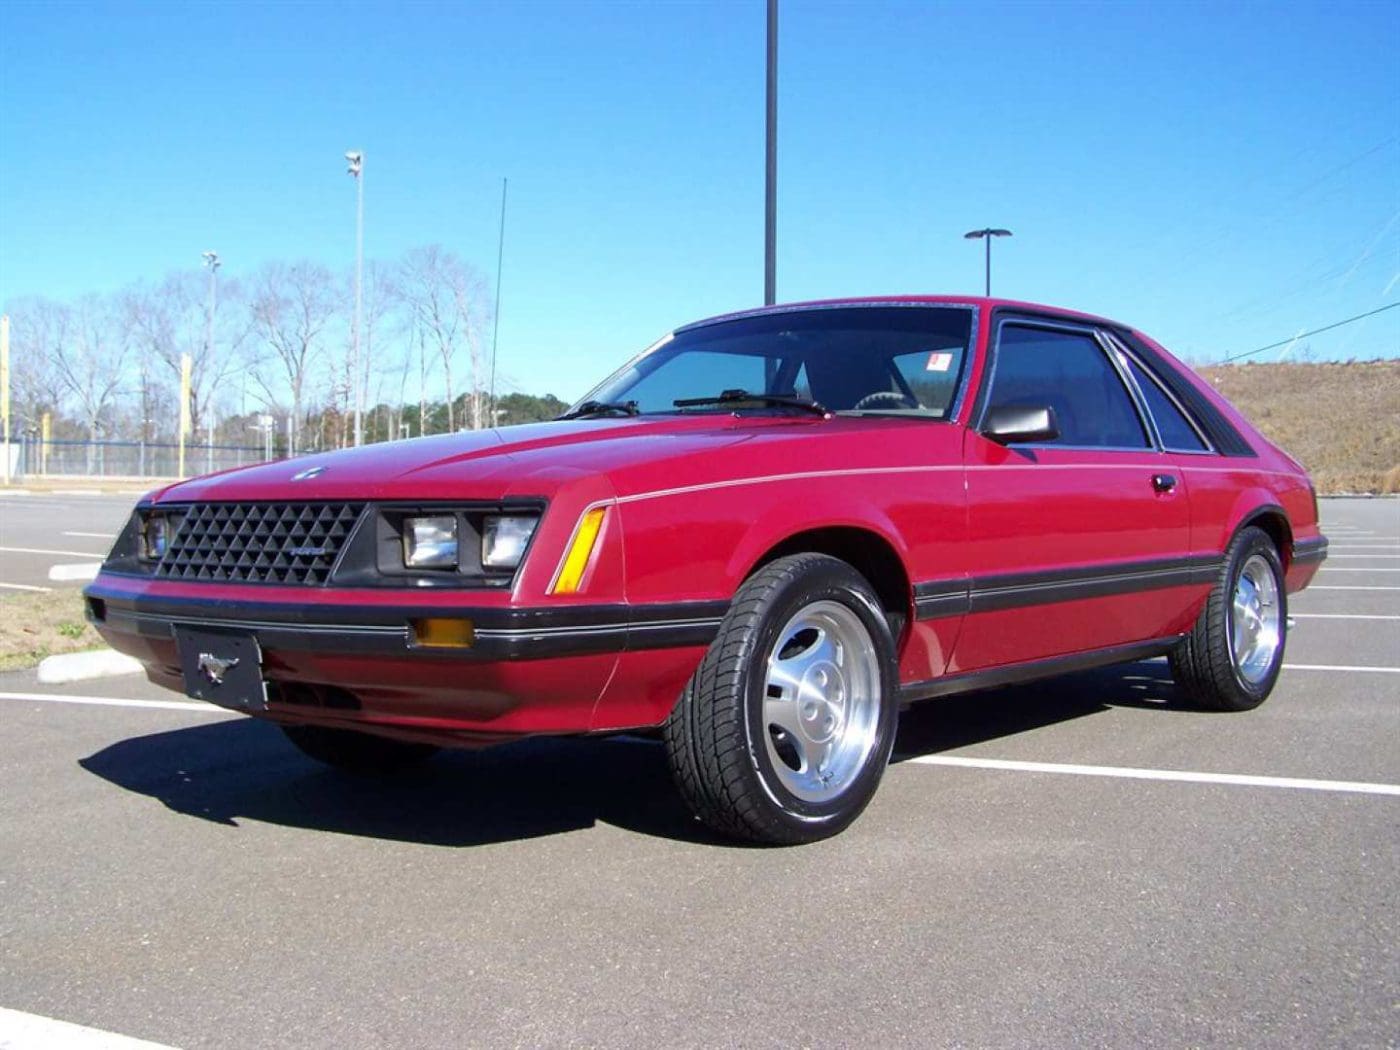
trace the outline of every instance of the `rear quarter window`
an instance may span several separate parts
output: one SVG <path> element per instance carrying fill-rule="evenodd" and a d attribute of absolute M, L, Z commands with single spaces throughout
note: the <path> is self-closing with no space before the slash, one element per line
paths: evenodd
<path fill-rule="evenodd" d="M 1209 446 L 1202 439 L 1183 412 L 1158 384 L 1135 360 L 1125 355 L 1121 355 L 1142 393 L 1148 409 L 1155 423 L 1164 448 L 1173 451 L 1209 451 Z"/>

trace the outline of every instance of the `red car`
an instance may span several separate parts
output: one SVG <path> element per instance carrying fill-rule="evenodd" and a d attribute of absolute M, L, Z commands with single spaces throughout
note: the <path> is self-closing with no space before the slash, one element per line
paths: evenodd
<path fill-rule="evenodd" d="M 679 790 L 701 820 L 726 833 L 775 844 L 811 841 L 844 829 L 870 800 L 891 754 L 899 708 L 915 700 L 1164 654 L 1184 695 L 1206 709 L 1248 710 L 1266 699 L 1281 668 L 1289 594 L 1307 585 L 1325 556 L 1314 491 L 1302 467 L 1263 437 L 1207 385 L 1141 332 L 1100 318 L 1013 301 L 939 297 L 821 302 L 738 313 L 679 328 L 615 373 L 558 421 L 379 445 L 260 465 L 176 484 L 141 501 L 87 595 L 88 615 L 112 646 L 143 661 L 153 682 L 278 723 L 305 753 L 337 767 L 376 772 L 422 759 L 439 746 L 474 747 L 536 734 L 599 734 L 660 728 Z"/>

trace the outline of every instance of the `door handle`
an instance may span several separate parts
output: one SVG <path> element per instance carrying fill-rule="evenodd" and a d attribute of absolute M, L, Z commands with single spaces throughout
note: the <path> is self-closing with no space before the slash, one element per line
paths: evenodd
<path fill-rule="evenodd" d="M 1153 475 L 1151 480 L 1154 491 L 1160 494 L 1169 493 L 1175 489 L 1177 483 L 1177 479 L 1174 475 L 1158 473 Z"/>

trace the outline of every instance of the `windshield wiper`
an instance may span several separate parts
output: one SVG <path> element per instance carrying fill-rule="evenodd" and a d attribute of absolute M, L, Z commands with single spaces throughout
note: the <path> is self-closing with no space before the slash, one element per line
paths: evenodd
<path fill-rule="evenodd" d="M 678 408 L 757 402 L 766 405 L 798 408 L 824 416 L 828 415 L 828 409 L 817 401 L 793 395 L 760 393 L 756 394 L 740 389 L 727 389 L 717 396 L 673 400 L 673 405 Z"/>
<path fill-rule="evenodd" d="M 556 417 L 557 420 L 566 420 L 582 418 L 592 416 L 606 416 L 617 415 L 630 417 L 639 415 L 639 411 L 635 399 L 624 402 L 604 402 L 593 400 L 586 400 L 573 410 Z"/>

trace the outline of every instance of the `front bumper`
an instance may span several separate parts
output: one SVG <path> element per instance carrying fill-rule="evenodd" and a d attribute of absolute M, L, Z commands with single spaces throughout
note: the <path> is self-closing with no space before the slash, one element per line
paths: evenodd
<path fill-rule="evenodd" d="M 278 598 L 221 597 L 216 588 L 170 588 L 101 575 L 85 592 L 88 618 L 112 647 L 142 661 L 152 682 L 183 692 L 185 686 L 175 639 L 176 626 L 226 631 L 255 639 L 262 654 L 261 676 L 269 683 L 267 718 L 360 728 L 410 738 L 469 744 L 543 733 L 573 733 L 654 724 L 665 712 L 713 636 L 725 609 L 723 601 L 632 605 L 626 603 L 538 607 L 425 601 L 413 593 L 376 594 L 374 602 L 307 600 L 284 591 Z M 474 635 L 469 648 L 444 648 L 418 644 L 413 624 L 419 619 L 444 617 L 471 620 Z"/>

